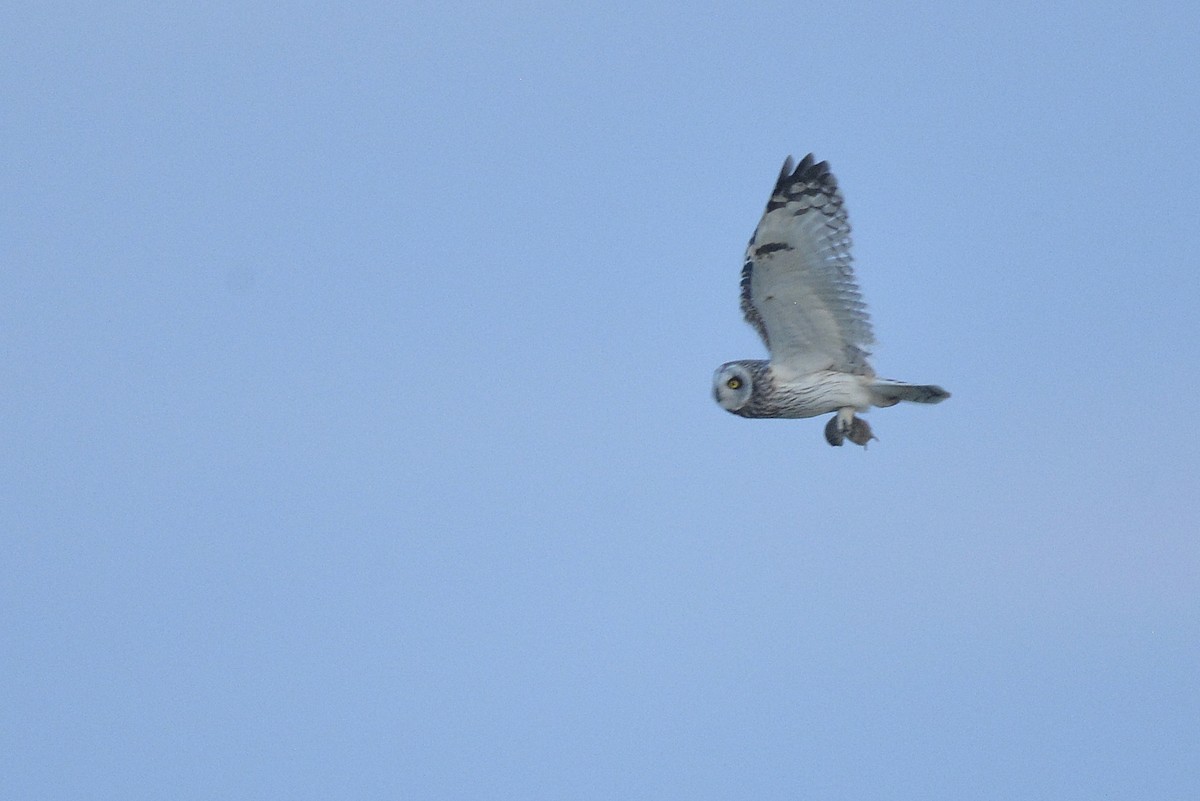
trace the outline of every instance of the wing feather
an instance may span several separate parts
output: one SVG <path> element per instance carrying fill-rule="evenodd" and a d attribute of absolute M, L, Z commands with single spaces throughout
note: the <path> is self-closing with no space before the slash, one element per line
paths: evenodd
<path fill-rule="evenodd" d="M 866 346 L 874 341 L 869 317 L 852 269 L 850 226 L 844 202 L 827 162 L 815 163 L 811 153 L 796 166 L 791 158 L 786 159 L 764 214 L 748 246 L 741 278 L 741 307 L 746 320 L 757 330 L 770 352 L 773 367 L 802 374 L 827 369 L 871 375 Z"/>

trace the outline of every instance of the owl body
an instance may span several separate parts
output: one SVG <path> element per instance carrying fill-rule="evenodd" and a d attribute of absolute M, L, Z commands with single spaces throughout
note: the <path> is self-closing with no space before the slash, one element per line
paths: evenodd
<path fill-rule="evenodd" d="M 864 411 L 873 405 L 869 385 L 873 378 L 830 370 L 790 375 L 774 367 L 766 360 L 740 360 L 723 364 L 714 374 L 714 396 L 720 407 L 745 418 L 808 418 L 847 408 Z"/>

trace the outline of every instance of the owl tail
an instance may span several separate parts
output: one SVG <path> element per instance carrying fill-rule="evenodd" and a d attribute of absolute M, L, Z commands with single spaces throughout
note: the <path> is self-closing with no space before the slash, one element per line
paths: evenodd
<path fill-rule="evenodd" d="M 869 386 L 872 396 L 872 404 L 879 407 L 886 407 L 894 405 L 901 401 L 930 404 L 938 403 L 950 397 L 950 393 L 935 385 L 918 385 L 884 379 L 876 379 Z"/>

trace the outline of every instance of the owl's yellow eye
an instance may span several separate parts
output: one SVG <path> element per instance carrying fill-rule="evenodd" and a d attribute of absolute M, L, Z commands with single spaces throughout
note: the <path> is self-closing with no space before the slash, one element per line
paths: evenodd
<path fill-rule="evenodd" d="M 734 377 L 729 379 L 726 384 L 729 389 L 735 390 L 739 389 L 742 385 L 742 381 L 738 378 Z"/>

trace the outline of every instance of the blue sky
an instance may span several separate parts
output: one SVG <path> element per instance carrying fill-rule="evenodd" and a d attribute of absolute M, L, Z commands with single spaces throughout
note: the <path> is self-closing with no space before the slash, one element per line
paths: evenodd
<path fill-rule="evenodd" d="M 5 348 L 0 455 L 2 763 L 7 791 L 20 798 L 791 799 L 1195 799 L 1200 793 L 1200 436 L 1191 403 L 1200 384 L 1197 255 L 1200 12 L 1194 3 L 676 4 L 205 4 L 45 4 L 3 11 L 0 334 Z M 876 410 L 871 449 L 826 447 L 819 421 L 746 421 L 721 411 L 709 391 L 718 364 L 764 353 L 736 306 L 740 259 L 784 156 L 830 159 L 851 209 L 858 273 L 880 339 L 873 360 L 882 376 L 939 383 L 955 393 L 944 405 Z"/>

